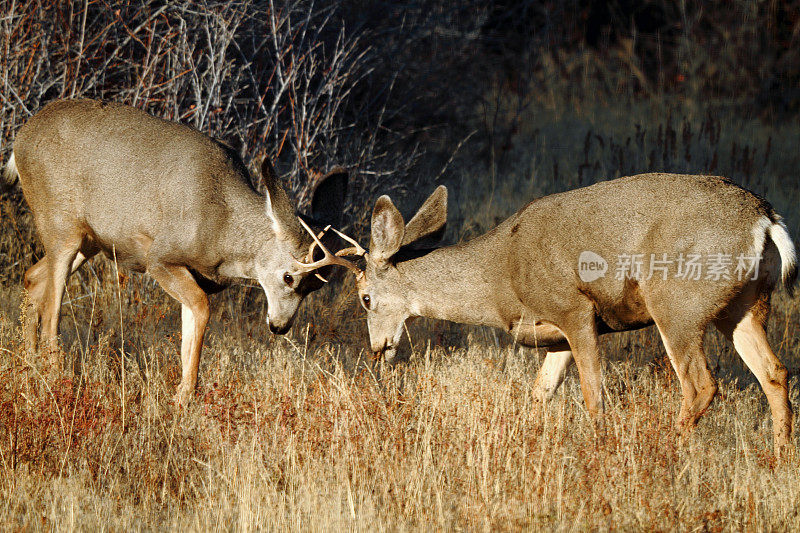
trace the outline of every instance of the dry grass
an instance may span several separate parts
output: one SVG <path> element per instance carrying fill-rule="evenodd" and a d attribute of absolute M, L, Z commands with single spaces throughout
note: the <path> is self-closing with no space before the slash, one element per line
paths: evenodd
<path fill-rule="evenodd" d="M 721 363 L 721 392 L 693 435 L 683 441 L 672 428 L 679 405 L 679 387 L 653 331 L 605 337 L 607 413 L 605 438 L 598 440 L 586 415 L 575 375 L 553 401 L 543 406 L 535 400 L 531 389 L 540 360 L 536 352 L 500 342 L 482 328 L 460 329 L 461 347 L 430 348 L 427 338 L 437 338 L 435 323 L 418 325 L 412 335 L 417 342 L 410 363 L 392 369 L 364 361 L 361 321 L 342 317 L 354 311 L 346 302 L 348 283 L 339 295 L 323 294 L 306 302 L 304 314 L 318 314 L 316 334 L 302 321 L 288 338 L 267 338 L 262 309 L 247 321 L 226 317 L 226 305 L 218 305 L 207 342 L 197 399 L 187 410 L 176 410 L 169 401 L 179 378 L 177 307 L 144 277 L 128 278 L 124 297 L 126 353 L 124 389 L 118 337 L 110 332 L 118 318 L 112 266 L 98 261 L 92 296 L 78 300 L 82 280 L 70 280 L 73 302 L 65 306 L 62 329 L 73 371 L 52 377 L 20 347 L 14 309 L 21 294 L 18 286 L 3 288 L 0 333 L 0 524 L 22 529 L 321 529 L 325 530 L 428 529 L 789 529 L 800 511 L 799 459 L 780 465 L 772 457 L 769 412 L 763 393 L 715 334 L 707 338 L 712 364 Z M 796 370 L 797 303 L 780 296 L 773 322 L 773 341 L 783 361 Z M 792 399 L 797 404 L 797 377 L 792 379 Z M 331 301 L 342 303 L 339 314 L 331 313 Z M 232 302 L 248 291 L 239 290 L 229 297 Z M 356 332 L 338 331 L 337 322 Z"/>
<path fill-rule="evenodd" d="M 587 417 L 574 371 L 555 400 L 543 406 L 534 400 L 532 386 L 542 356 L 493 331 L 422 320 L 411 325 L 411 361 L 396 368 L 382 368 L 365 354 L 367 336 L 363 312 L 355 304 L 351 279 L 328 287 L 308 298 L 289 337 L 270 337 L 266 324 L 266 301 L 258 289 L 240 286 L 215 296 L 196 402 L 179 412 L 170 403 L 179 378 L 179 308 L 146 276 L 122 275 L 119 302 L 115 269 L 107 259 L 96 259 L 69 281 L 61 328 L 68 373 L 50 377 L 35 356 L 22 351 L 18 329 L 22 273 L 38 253 L 29 216 L 13 196 L 0 200 L 4 286 L 0 290 L 0 524 L 11 529 L 325 529 L 329 530 L 488 529 L 789 530 L 800 512 L 800 457 L 776 464 L 771 451 L 771 419 L 763 392 L 728 344 L 712 333 L 707 338 L 708 358 L 720 381 L 720 392 L 695 433 L 683 441 L 673 430 L 681 392 L 654 330 L 603 337 L 607 404 L 606 438 L 598 440 Z M 663 151 L 665 124 L 638 112 L 647 129 L 641 150 L 617 140 L 635 127 L 612 122 L 613 110 L 598 110 L 586 120 L 606 137 L 584 150 L 587 126 L 573 115 L 527 117 L 534 142 L 508 151 L 522 169 L 492 184 L 493 202 L 475 204 L 490 183 L 465 159 L 455 163 L 464 178 L 454 200 L 455 233 L 460 236 L 490 225 L 529 196 L 579 185 L 549 173 L 560 163 L 560 175 L 573 176 L 569 153 L 584 154 L 571 163 L 614 175 L 639 152 Z M 679 160 L 662 163 L 687 168 L 718 152 L 720 169 L 736 169 L 731 144 L 745 137 L 760 154 L 772 143 L 768 167 L 737 179 L 765 193 L 797 228 L 796 183 L 783 178 L 798 159 L 788 148 L 798 132 L 751 123 L 745 128 L 730 114 L 720 119 L 721 136 L 712 142 L 697 134 L 676 149 Z M 772 346 L 792 372 L 790 397 L 798 405 L 800 302 L 776 295 L 770 333 Z"/>
<path fill-rule="evenodd" d="M 23 351 L 18 330 L 22 273 L 41 252 L 19 192 L 0 200 L 0 529 L 224 530 L 276 529 L 353 530 L 609 530 L 789 530 L 800 513 L 800 456 L 778 464 L 771 453 L 771 422 L 765 396 L 731 348 L 714 333 L 707 337 L 708 358 L 720 382 L 720 392 L 694 434 L 682 440 L 672 429 L 681 394 L 654 330 L 605 337 L 606 435 L 599 440 L 588 420 L 574 371 L 554 400 L 542 406 L 531 391 L 542 356 L 491 330 L 421 320 L 412 325 L 409 364 L 386 369 L 367 356 L 365 317 L 354 301 L 351 280 L 324 289 L 307 300 L 289 337 L 270 337 L 266 323 L 266 300 L 257 288 L 238 287 L 214 297 L 196 401 L 183 411 L 170 403 L 180 376 L 178 307 L 149 278 L 117 274 L 108 260 L 96 259 L 70 280 L 60 325 L 68 372 L 51 376 L 35 355 Z M 0 150 L 6 155 L 17 127 L 46 100 L 71 94 L 110 97 L 191 122 L 216 135 L 241 137 L 251 152 L 275 155 L 300 192 L 309 174 L 289 172 L 314 163 L 352 162 L 357 170 L 347 213 L 356 232 L 367 227 L 366 198 L 385 193 L 394 182 L 384 174 L 417 158 L 415 152 L 380 137 L 386 107 L 378 97 L 369 101 L 379 111 L 322 106 L 309 109 L 344 109 L 364 121 L 330 114 L 322 142 L 307 142 L 319 116 L 293 113 L 311 73 L 349 72 L 358 81 L 363 54 L 335 68 L 316 68 L 330 59 L 293 46 L 290 16 L 306 4 L 285 1 L 266 18 L 254 2 L 209 2 L 206 11 L 185 9 L 192 2 L 171 3 L 162 17 L 148 0 L 127 3 L 123 14 L 92 1 L 66 13 L 59 2 L 0 1 L 10 15 L 0 19 L 3 81 Z M 786 218 L 795 237 L 800 233 L 798 169 L 800 131 L 793 122 L 766 123 L 743 116 L 737 106 L 697 97 L 632 100 L 620 91 L 597 91 L 598 77 L 573 62 L 572 74 L 557 76 L 553 70 L 527 88 L 501 80 L 478 88 L 483 107 L 452 118 L 455 141 L 439 150 L 406 185 L 426 195 L 440 178 L 451 188 L 450 242 L 488 229 L 534 197 L 621 175 L 654 170 L 721 173 L 764 195 Z M 262 24 L 285 24 L 284 38 L 261 60 L 241 69 L 221 61 L 247 34 L 228 35 L 230 8 Z M 800 303 L 781 294 L 775 300 L 770 336 L 778 356 L 792 372 L 790 397 L 798 405 Z M 276 92 L 278 59 L 295 64 L 282 46 L 313 59 L 287 81 L 288 92 Z M 183 42 L 172 32 L 214 21 L 219 40 Z M 695 73 L 717 63 L 709 57 L 692 68 Z M 230 74 L 222 86 L 213 64 Z M 84 39 L 82 13 L 91 13 Z M 417 206 L 410 193 L 399 203 Z"/>

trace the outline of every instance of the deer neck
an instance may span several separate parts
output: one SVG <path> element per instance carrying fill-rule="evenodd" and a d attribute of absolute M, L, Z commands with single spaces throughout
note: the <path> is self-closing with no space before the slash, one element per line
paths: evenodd
<path fill-rule="evenodd" d="M 253 192 L 252 195 L 237 195 L 234 201 L 228 201 L 231 205 L 231 215 L 221 231 L 217 241 L 220 249 L 218 254 L 221 259 L 218 268 L 219 275 L 226 278 L 257 279 L 255 267 L 257 258 L 269 253 L 276 248 L 279 237 L 274 231 L 270 220 L 266 217 L 263 199 Z"/>
<path fill-rule="evenodd" d="M 438 249 L 418 258 L 399 263 L 398 269 L 405 282 L 407 296 L 412 315 L 469 324 L 505 327 L 502 311 L 506 284 L 501 276 L 502 249 L 493 246 L 493 235 L 487 234 L 467 243 Z"/>

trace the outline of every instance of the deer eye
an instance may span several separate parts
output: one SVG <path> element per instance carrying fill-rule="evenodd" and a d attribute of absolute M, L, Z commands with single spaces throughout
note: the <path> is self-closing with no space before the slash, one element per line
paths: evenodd
<path fill-rule="evenodd" d="M 370 310 L 371 300 L 370 296 L 366 294 L 362 296 L 362 301 L 365 308 L 365 309 Z"/>
<path fill-rule="evenodd" d="M 293 277 L 288 272 L 283 275 L 283 280 L 286 284 L 288 286 L 292 286 L 292 285 L 294 281 Z"/>

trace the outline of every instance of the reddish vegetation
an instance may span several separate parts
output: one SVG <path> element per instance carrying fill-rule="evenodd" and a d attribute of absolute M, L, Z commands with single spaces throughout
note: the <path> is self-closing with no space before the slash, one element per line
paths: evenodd
<path fill-rule="evenodd" d="M 605 436 L 599 439 L 588 421 L 574 374 L 551 403 L 541 406 L 530 393 L 541 356 L 492 331 L 421 320 L 409 326 L 411 362 L 384 369 L 366 353 L 367 326 L 348 277 L 309 297 L 287 338 L 270 337 L 265 321 L 267 305 L 259 287 L 239 287 L 215 296 L 197 397 L 185 410 L 170 402 L 180 378 L 178 308 L 144 276 L 122 274 L 119 298 L 114 265 L 98 258 L 70 279 L 61 327 L 66 373 L 51 377 L 37 356 L 22 351 L 17 333 L 22 274 L 40 254 L 36 232 L 18 189 L 0 197 L 0 522 L 4 529 L 210 530 L 214 529 L 393 530 L 787 530 L 800 516 L 800 460 L 774 461 L 765 396 L 729 346 L 712 334 L 705 341 L 721 390 L 694 434 L 682 440 L 672 430 L 680 399 L 677 380 L 654 331 L 603 338 L 607 405 Z M 790 3 L 651 2 L 636 14 L 619 2 L 467 2 L 475 17 L 456 2 L 410 4 L 401 18 L 388 3 L 338 3 L 343 23 L 323 10 L 306 19 L 303 5 L 271 12 L 247 2 L 126 2 L 115 8 L 90 0 L 84 27 L 82 2 L 0 0 L 0 162 L 7 161 L 15 131 L 45 102 L 70 95 L 110 98 L 192 125 L 244 148 L 248 157 L 270 154 L 301 205 L 314 178 L 305 169 L 347 165 L 354 179 L 346 214 L 353 232 L 363 236 L 375 196 L 386 193 L 408 206 L 443 182 L 454 192 L 446 241 L 456 242 L 484 232 L 534 197 L 651 169 L 724 174 L 770 200 L 798 237 L 797 129 L 791 119 L 797 108 L 797 9 Z M 775 299 L 769 340 L 792 373 L 790 396 L 798 406 L 799 304 L 781 294 Z M 609 17 L 592 18 L 591 11 L 609 8 Z"/>

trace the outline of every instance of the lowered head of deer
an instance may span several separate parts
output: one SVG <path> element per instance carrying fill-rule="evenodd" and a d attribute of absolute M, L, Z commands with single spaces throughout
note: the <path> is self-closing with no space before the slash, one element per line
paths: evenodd
<path fill-rule="evenodd" d="M 440 185 L 429 197 L 407 224 L 388 196 L 384 195 L 377 200 L 372 213 L 370 247 L 368 252 L 358 251 L 351 248 L 339 251 L 337 255 L 364 255 L 366 262 L 365 270 L 356 270 L 356 283 L 361 304 L 367 312 L 368 327 L 372 351 L 390 363 L 394 362 L 406 321 L 411 317 L 426 316 L 424 307 L 437 304 L 431 301 L 426 302 L 426 297 L 417 287 L 417 282 L 422 279 L 437 284 L 437 274 L 435 267 L 426 272 L 416 272 L 410 277 L 404 267 L 404 261 L 424 255 L 431 250 L 413 246 L 441 236 L 447 222 L 447 188 Z"/>
<path fill-rule="evenodd" d="M 314 262 L 316 249 L 314 232 L 309 225 L 320 227 L 326 222 L 340 223 L 343 202 L 347 184 L 347 172 L 337 168 L 322 177 L 312 193 L 312 209 L 310 218 L 304 215 L 298 216 L 287 194 L 275 176 L 269 160 L 265 158 L 261 168 L 267 194 L 265 198 L 267 220 L 274 237 L 273 242 L 256 255 L 253 262 L 253 276 L 263 288 L 268 302 L 268 323 L 270 331 L 277 334 L 284 334 L 290 329 L 302 300 L 311 292 L 320 288 L 328 275 L 328 261 L 314 269 L 308 268 L 308 264 Z"/>

